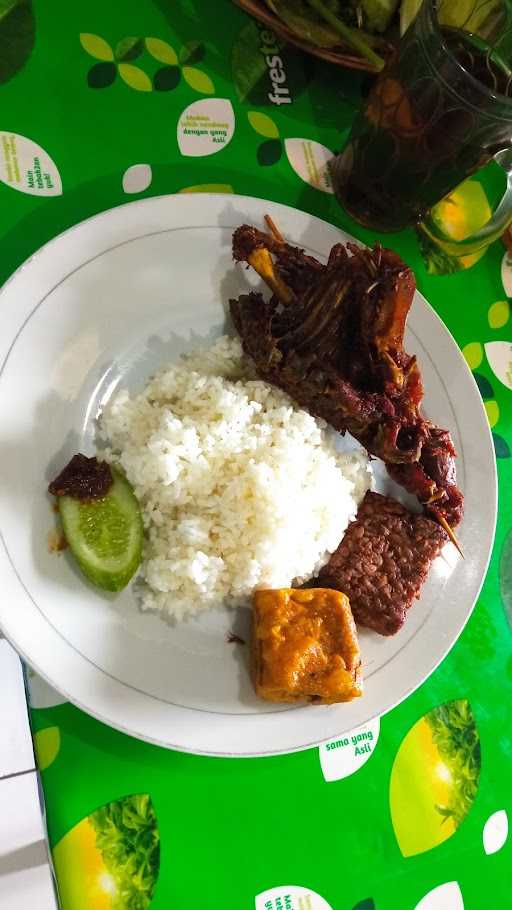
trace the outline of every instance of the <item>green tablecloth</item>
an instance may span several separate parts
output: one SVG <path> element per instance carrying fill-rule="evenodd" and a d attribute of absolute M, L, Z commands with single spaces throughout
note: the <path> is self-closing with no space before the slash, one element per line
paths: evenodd
<path fill-rule="evenodd" d="M 455 336 L 477 378 L 494 434 L 501 491 L 500 513 L 492 563 L 479 602 L 457 645 L 430 679 L 400 706 L 358 735 L 342 737 L 325 747 L 275 759 L 221 760 L 168 752 L 112 731 L 66 703 L 29 672 L 33 725 L 47 806 L 48 824 L 64 910 L 138 910 L 172 908 L 287 910 L 409 910 L 417 907 L 476 910 L 510 906 L 511 848 L 506 836 L 510 811 L 512 655 L 509 623 L 512 619 L 512 510 L 510 504 L 512 428 L 512 327 L 507 292 L 512 295 L 512 269 L 499 242 L 472 269 L 442 278 L 428 275 L 412 231 L 386 239 L 415 268 L 419 286 Z M 308 59 L 287 48 L 275 50 L 274 38 L 226 0 L 126 0 L 122 4 L 91 0 L 85 5 L 46 0 L 0 0 L 0 197 L 1 280 L 45 241 L 90 215 L 144 195 L 206 190 L 251 194 L 294 205 L 333 222 L 366 241 L 374 238 L 346 217 L 333 198 L 323 167 L 326 157 L 341 146 L 360 96 L 362 77 Z"/>

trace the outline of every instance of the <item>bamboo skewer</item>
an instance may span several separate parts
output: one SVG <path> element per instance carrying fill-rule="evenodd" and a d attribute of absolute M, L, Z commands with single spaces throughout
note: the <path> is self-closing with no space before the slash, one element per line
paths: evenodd
<path fill-rule="evenodd" d="M 270 215 L 267 214 L 263 217 L 271 234 L 276 242 L 283 243 L 285 242 L 283 237 Z"/>
<path fill-rule="evenodd" d="M 442 515 L 436 515 L 436 519 L 446 532 L 463 559 L 465 558 L 464 554 L 460 545 L 452 529 L 445 519 Z"/>
<path fill-rule="evenodd" d="M 249 254 L 247 261 L 256 271 L 284 306 L 288 306 L 294 299 L 294 295 L 290 289 L 275 272 L 273 262 L 269 251 L 263 247 L 258 247 Z"/>

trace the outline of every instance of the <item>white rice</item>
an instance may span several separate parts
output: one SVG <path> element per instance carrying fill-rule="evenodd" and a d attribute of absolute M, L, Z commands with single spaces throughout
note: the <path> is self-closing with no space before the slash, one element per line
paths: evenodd
<path fill-rule="evenodd" d="M 368 460 L 364 453 L 337 453 L 326 425 L 294 405 L 288 396 L 264 382 L 254 379 L 238 340 L 224 336 L 212 348 L 183 356 L 178 364 L 161 370 L 136 397 L 122 390 L 106 408 L 100 420 L 101 434 L 107 445 L 105 459 L 122 466 L 142 507 L 147 539 L 141 573 L 142 608 L 158 610 L 175 620 L 221 603 L 243 604 L 256 587 L 285 587 L 305 581 L 317 572 L 336 548 L 372 480 Z"/>

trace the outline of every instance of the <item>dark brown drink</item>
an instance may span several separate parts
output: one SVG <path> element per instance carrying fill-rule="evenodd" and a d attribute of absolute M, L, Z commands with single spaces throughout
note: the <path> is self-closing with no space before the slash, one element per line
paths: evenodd
<path fill-rule="evenodd" d="M 481 40 L 460 30 L 432 28 L 429 19 L 436 12 L 427 3 L 416 24 L 407 32 L 394 58 L 375 82 L 364 109 L 357 117 L 346 147 L 331 166 L 335 192 L 342 204 L 354 218 L 366 226 L 383 231 L 396 231 L 418 222 L 432 206 L 499 152 L 510 147 L 512 140 L 512 74 L 497 53 Z"/>

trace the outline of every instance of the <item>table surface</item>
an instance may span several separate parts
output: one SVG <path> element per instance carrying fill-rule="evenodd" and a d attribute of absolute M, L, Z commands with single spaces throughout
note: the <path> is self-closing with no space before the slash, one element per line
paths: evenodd
<path fill-rule="evenodd" d="M 414 231 L 385 238 L 415 269 L 419 287 L 453 333 L 476 377 L 493 431 L 501 492 L 498 527 L 492 561 L 479 601 L 459 641 L 431 678 L 400 706 L 371 725 L 317 749 L 282 757 L 246 760 L 207 759 L 159 749 L 115 732 L 80 712 L 28 671 L 34 740 L 45 796 L 49 837 L 64 910 L 159 910 L 165 908 L 288 910 L 484 909 L 510 906 L 508 820 L 512 808 L 510 787 L 512 662 L 512 510 L 510 506 L 512 429 L 512 322 L 507 294 L 512 294 L 512 263 L 498 242 L 473 267 L 442 277 L 430 273 L 456 266 L 420 249 Z M 141 196 L 188 191 L 239 192 L 287 203 L 328 220 L 369 243 L 376 236 L 352 222 L 337 205 L 322 168 L 328 156 L 342 146 L 366 79 L 274 45 L 274 38 L 226 0 L 127 0 L 121 5 L 92 0 L 87 4 L 14 0 L 7 16 L 0 16 L 0 194 L 2 198 L 0 282 L 50 238 L 88 216 Z M 473 213 L 499 185 L 493 173 L 458 200 L 462 218 Z M 192 128 L 196 117 L 212 117 L 228 127 L 200 135 Z"/>

